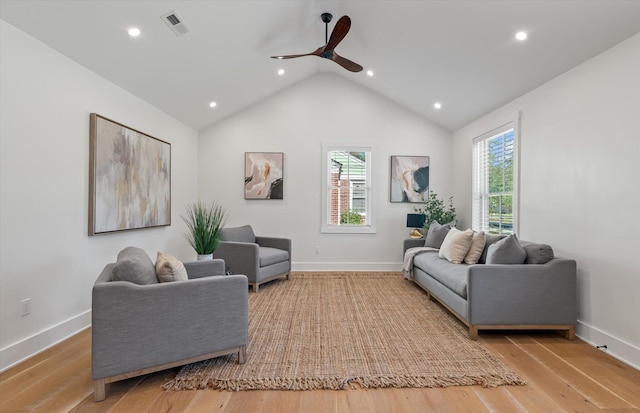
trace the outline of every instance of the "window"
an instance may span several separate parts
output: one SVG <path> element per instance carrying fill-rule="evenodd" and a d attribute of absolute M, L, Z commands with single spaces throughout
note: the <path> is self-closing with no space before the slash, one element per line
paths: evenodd
<path fill-rule="evenodd" d="M 517 122 L 511 122 L 474 139 L 473 144 L 473 167 L 472 228 L 477 231 L 484 231 L 489 234 L 511 234 L 516 232 L 517 222 Z"/>
<path fill-rule="evenodd" d="M 362 147 L 323 146 L 323 212 L 321 233 L 375 233 L 375 228 L 372 210 L 371 181 L 371 147 Z"/>

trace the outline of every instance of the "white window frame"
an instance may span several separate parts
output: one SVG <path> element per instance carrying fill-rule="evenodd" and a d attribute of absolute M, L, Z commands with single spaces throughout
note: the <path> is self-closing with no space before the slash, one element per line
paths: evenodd
<path fill-rule="evenodd" d="M 322 214 L 321 233 L 332 233 L 365 234 L 376 233 L 374 206 L 374 186 L 372 180 L 372 174 L 374 150 L 373 146 L 330 144 L 322 144 Z M 364 224 L 355 225 L 351 224 L 330 224 L 331 204 L 331 199 L 330 195 L 331 185 L 331 160 L 328 153 L 335 151 L 348 152 L 366 152 L 368 155 L 365 160 L 366 174 L 366 184 L 365 213 L 366 219 Z"/>
<path fill-rule="evenodd" d="M 477 151 L 477 146 L 513 128 L 513 192 L 512 196 L 513 208 L 513 222 L 512 233 L 518 233 L 519 227 L 519 201 L 520 197 L 519 193 L 520 135 L 520 113 L 519 111 L 513 120 L 479 136 L 473 139 L 472 154 L 472 228 L 476 231 L 483 231 L 488 232 L 489 228 L 488 211 L 488 177 L 485 171 L 480 171 L 479 166 L 481 162 L 481 154 Z"/>

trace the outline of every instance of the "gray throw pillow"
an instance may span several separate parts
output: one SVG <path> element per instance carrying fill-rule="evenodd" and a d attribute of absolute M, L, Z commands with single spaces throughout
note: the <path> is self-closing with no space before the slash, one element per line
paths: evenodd
<path fill-rule="evenodd" d="M 527 264 L 545 264 L 554 258 L 554 253 L 550 245 L 523 241 L 521 241 L 520 244 L 524 249 L 527 255 L 525 262 Z"/>
<path fill-rule="evenodd" d="M 520 244 L 515 234 L 512 234 L 507 237 L 491 245 L 488 249 L 486 261 L 486 264 L 522 264 L 525 262 L 527 254 Z"/>
<path fill-rule="evenodd" d="M 154 264 L 144 250 L 136 247 L 127 247 L 118 254 L 116 262 L 112 270 L 112 281 L 127 281 L 138 284 L 153 284 L 158 283 Z"/>
<path fill-rule="evenodd" d="M 448 224 L 442 225 L 435 221 L 433 221 L 430 226 L 427 233 L 424 246 L 439 249 L 441 246 L 446 236 L 452 227 L 450 223 Z"/>
<path fill-rule="evenodd" d="M 494 235 L 486 234 L 485 239 L 485 245 L 483 249 L 483 251 L 478 262 L 480 264 L 485 264 L 486 262 L 487 255 L 489 246 L 507 237 L 505 236 L 507 235 Z"/>

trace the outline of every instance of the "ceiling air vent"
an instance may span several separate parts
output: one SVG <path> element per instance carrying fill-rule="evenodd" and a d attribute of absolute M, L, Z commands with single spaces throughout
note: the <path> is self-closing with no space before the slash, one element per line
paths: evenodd
<path fill-rule="evenodd" d="M 191 31 L 183 19 L 174 11 L 172 11 L 160 17 L 168 26 L 172 30 L 176 36 L 180 36 L 185 34 Z"/>

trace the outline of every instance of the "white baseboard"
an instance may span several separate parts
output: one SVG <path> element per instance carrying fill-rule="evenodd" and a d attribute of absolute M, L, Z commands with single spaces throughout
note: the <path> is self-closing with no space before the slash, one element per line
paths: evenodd
<path fill-rule="evenodd" d="M 315 271 L 319 272 L 334 271 L 356 271 L 379 272 L 400 272 L 402 268 L 402 263 L 398 262 L 296 262 L 292 262 L 292 271 Z"/>
<path fill-rule="evenodd" d="M 0 349 L 0 373 L 36 355 L 61 342 L 87 328 L 91 325 L 91 309 L 85 312 L 60 323 L 32 336 Z"/>
<path fill-rule="evenodd" d="M 615 358 L 629 365 L 640 371 L 640 348 L 628 343 L 597 328 L 584 323 L 578 320 L 576 331 L 577 336 L 584 341 L 594 346 L 601 346 L 605 345 L 608 347 L 599 349 Z"/>

